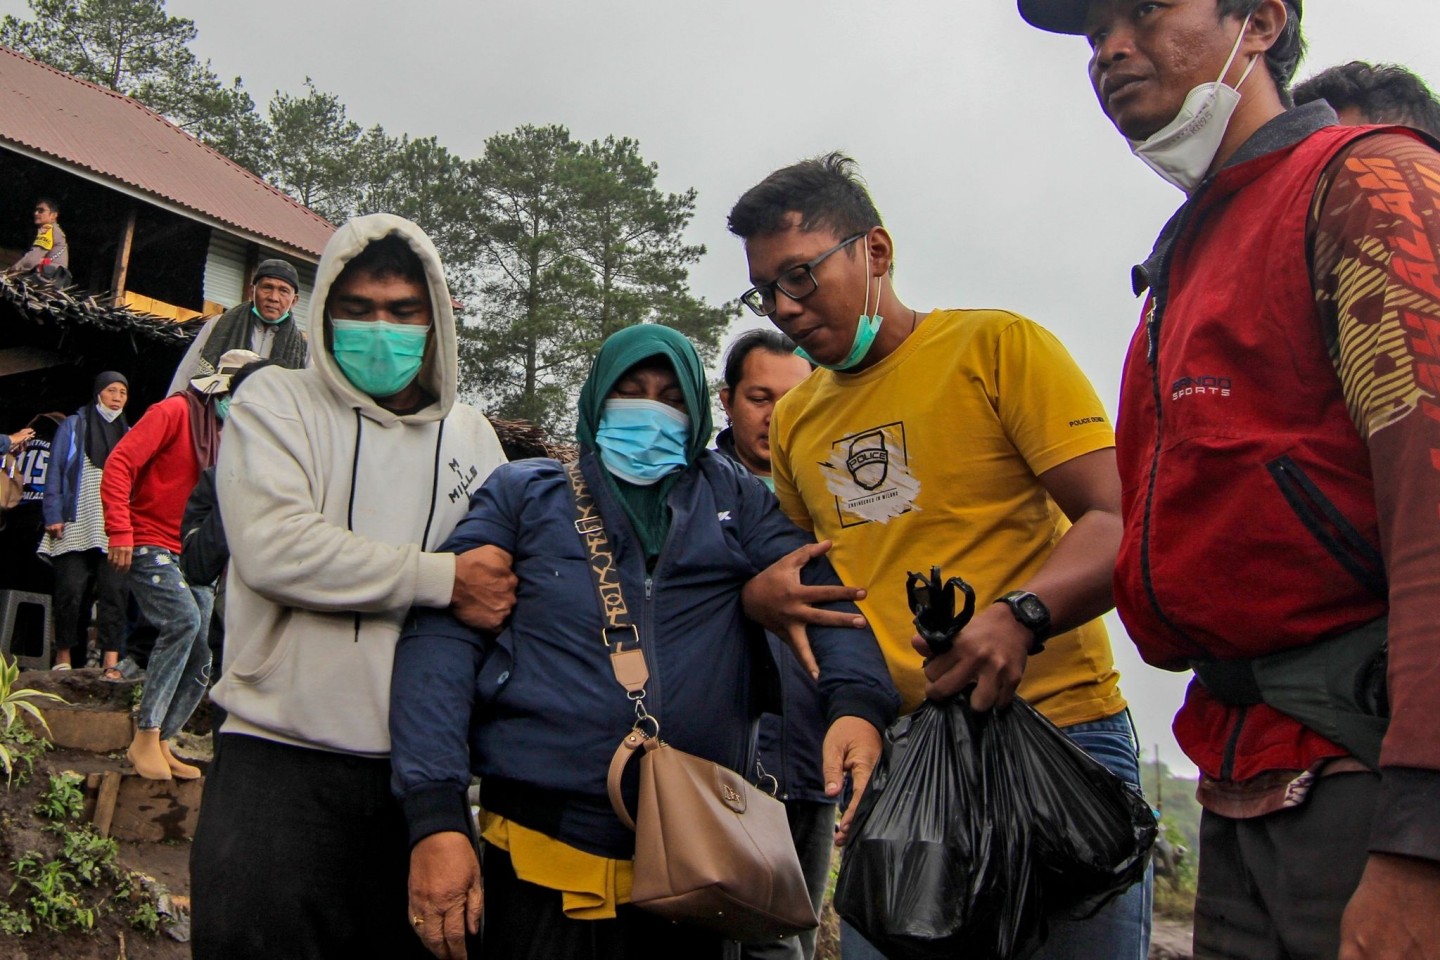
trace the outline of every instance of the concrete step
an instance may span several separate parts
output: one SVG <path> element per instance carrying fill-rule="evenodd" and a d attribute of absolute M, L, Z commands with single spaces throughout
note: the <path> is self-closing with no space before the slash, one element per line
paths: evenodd
<path fill-rule="evenodd" d="M 105 708 L 96 708 L 89 704 L 69 705 L 52 703 L 38 706 L 48 726 L 48 732 L 32 717 L 27 716 L 27 723 L 35 734 L 48 740 L 58 748 L 63 748 L 103 754 L 126 750 L 134 735 L 134 722 L 128 707 L 123 711 Z"/>
<path fill-rule="evenodd" d="M 127 762 L 78 751 L 66 751 L 46 758 L 48 768 L 76 773 L 84 779 L 85 805 L 83 816 L 98 833 L 124 841 L 151 842 L 189 840 L 193 838 L 205 779 L 160 781 L 140 777 Z"/>
<path fill-rule="evenodd" d="M 55 694 L 63 698 L 64 703 L 46 699 L 31 700 L 45 717 L 49 732 L 26 713 L 26 721 L 33 733 L 46 738 L 58 748 L 107 753 L 125 749 L 133 738 L 132 706 L 134 691 L 139 681 L 106 682 L 98 668 L 86 668 L 67 671 L 27 671 L 21 673 L 17 686 Z"/>

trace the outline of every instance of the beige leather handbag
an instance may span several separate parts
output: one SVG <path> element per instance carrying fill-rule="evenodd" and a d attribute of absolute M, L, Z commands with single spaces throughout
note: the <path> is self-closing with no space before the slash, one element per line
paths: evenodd
<path fill-rule="evenodd" d="M 577 463 L 566 467 L 577 509 L 576 528 L 585 543 L 605 625 L 604 632 L 615 677 L 636 707 L 637 724 L 623 739 L 611 761 L 607 783 L 609 797 L 618 818 L 637 833 L 631 903 L 669 919 L 709 929 L 731 939 L 754 942 L 798 933 L 818 926 L 793 843 L 784 805 L 728 768 L 667 745 L 660 738 L 660 721 L 645 711 L 644 701 L 649 672 L 639 631 L 630 620 L 603 524 Z M 633 819 L 622 797 L 621 780 L 627 766 L 640 755 L 639 807 Z"/>
<path fill-rule="evenodd" d="M 793 843 L 784 804 L 755 787 L 733 770 L 668 746 L 657 738 L 634 729 L 622 742 L 610 767 L 609 796 L 618 817 L 636 832 L 632 903 L 675 921 L 690 922 L 740 941 L 759 941 L 798 933 L 818 926 Z M 638 811 L 632 821 L 620 793 L 621 773 L 635 755 L 641 754 Z"/>

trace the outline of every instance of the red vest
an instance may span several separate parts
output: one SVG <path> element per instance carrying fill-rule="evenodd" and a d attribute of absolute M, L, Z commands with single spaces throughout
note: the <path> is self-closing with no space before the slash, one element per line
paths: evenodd
<path fill-rule="evenodd" d="M 1117 435 L 1124 529 L 1115 578 L 1116 607 L 1145 660 L 1178 670 L 1194 659 L 1242 659 L 1308 644 L 1382 617 L 1387 609 L 1369 453 L 1348 412 L 1316 311 L 1307 256 L 1306 226 L 1317 179 L 1340 148 L 1374 129 L 1329 126 L 1294 145 L 1223 170 L 1190 205 L 1170 252 L 1165 301 L 1155 324 L 1156 291 L 1149 297 L 1123 372 Z M 1209 777 L 1242 781 L 1270 769 L 1306 769 L 1317 760 L 1346 752 L 1267 707 L 1226 708 L 1194 682 L 1174 727 L 1182 748 Z"/>

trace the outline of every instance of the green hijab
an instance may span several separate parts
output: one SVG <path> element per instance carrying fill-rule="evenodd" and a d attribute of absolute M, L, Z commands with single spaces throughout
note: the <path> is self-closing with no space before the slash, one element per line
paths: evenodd
<path fill-rule="evenodd" d="M 686 453 L 687 466 L 707 447 L 712 429 L 709 392 L 703 364 L 690 341 L 678 331 L 658 324 L 648 323 L 622 329 L 605 340 L 595 358 L 580 392 L 576 439 L 582 451 L 598 454 L 596 437 L 605 399 L 624 374 L 636 364 L 657 356 L 666 359 L 676 372 L 690 420 L 690 433 Z M 670 514 L 667 502 L 670 491 L 683 473 L 677 470 L 652 486 L 640 486 L 618 479 L 602 467 L 604 476 L 624 507 L 646 552 L 647 562 L 656 559 L 669 531 Z"/>

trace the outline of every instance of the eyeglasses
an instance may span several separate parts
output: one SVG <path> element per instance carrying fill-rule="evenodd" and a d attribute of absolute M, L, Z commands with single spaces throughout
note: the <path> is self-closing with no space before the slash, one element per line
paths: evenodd
<path fill-rule="evenodd" d="M 799 301 L 818 290 L 818 283 L 812 271 L 827 258 L 867 235 L 869 231 L 862 231 L 847 238 L 808 262 L 790 267 L 775 280 L 769 283 L 753 287 L 740 296 L 740 300 L 755 314 L 764 317 L 772 316 L 776 310 L 776 290 L 793 300 Z"/>

